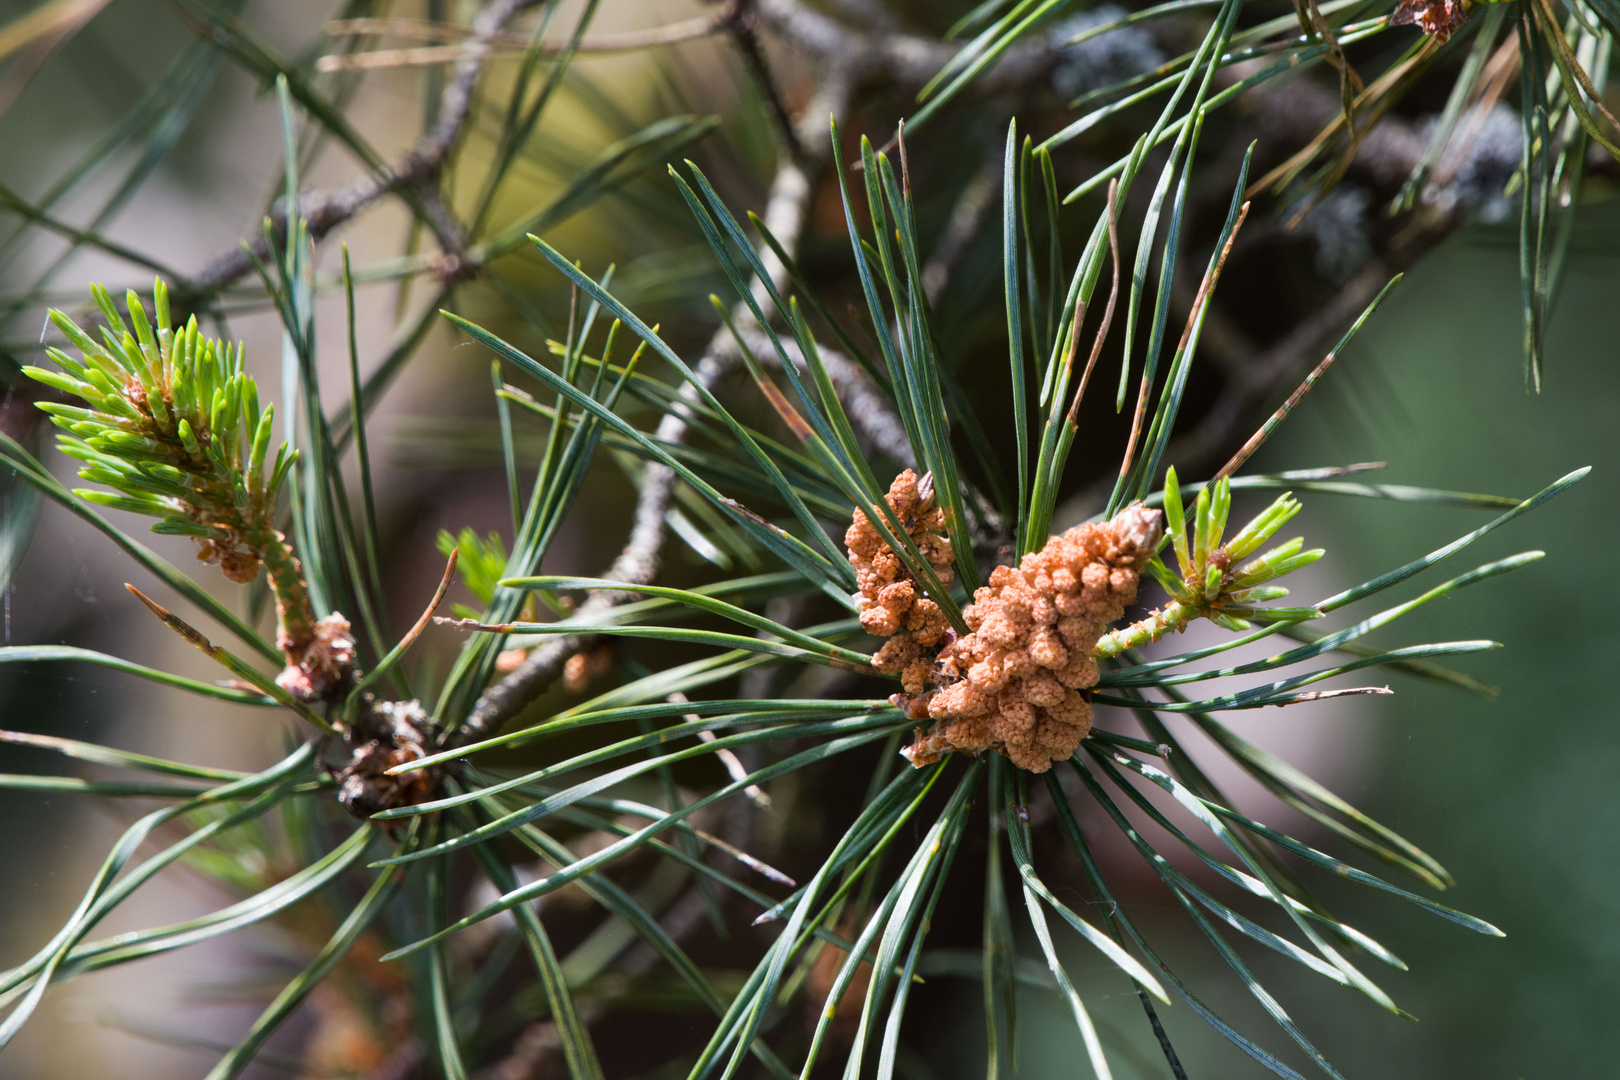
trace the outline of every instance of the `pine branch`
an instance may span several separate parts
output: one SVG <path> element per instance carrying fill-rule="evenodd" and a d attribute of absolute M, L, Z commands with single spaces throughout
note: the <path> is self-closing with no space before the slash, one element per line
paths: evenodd
<path fill-rule="evenodd" d="M 467 245 L 464 229 L 444 205 L 437 191 L 439 177 L 464 133 L 471 115 L 476 85 L 496 41 L 506 25 L 523 12 L 538 6 L 543 0 L 488 0 L 473 18 L 467 40 L 440 97 L 439 108 L 433 124 L 413 149 L 380 172 L 371 173 L 339 188 L 299 193 L 299 211 L 308 223 L 311 239 L 317 242 L 384 196 L 409 189 L 424 202 L 426 222 L 435 234 L 450 273 L 460 272 Z M 254 230 L 237 248 L 213 260 L 200 273 L 184 282 L 178 291 L 196 295 L 208 295 L 252 273 L 256 260 L 266 260 L 270 251 L 262 230 Z M 270 215 L 275 235 L 286 235 L 286 207 L 277 204 Z"/>
<path fill-rule="evenodd" d="M 521 664 L 484 692 L 454 736 L 459 746 L 498 732 L 501 726 L 548 689 L 559 678 L 568 659 L 590 643 L 587 635 L 551 640 L 535 648 Z M 625 546 L 604 575 L 608 580 L 648 584 L 657 576 L 667 529 L 666 520 L 676 477 L 670 466 L 654 461 L 645 466 L 631 531 Z M 788 157 L 781 162 L 767 198 L 764 225 L 791 256 L 801 235 L 811 188 L 805 169 Z M 730 330 L 719 329 L 694 370 L 703 389 L 712 389 L 739 360 Z M 685 441 L 689 425 L 679 405 L 662 416 L 654 436 L 659 442 L 673 446 Z M 581 614 L 598 614 L 628 601 L 636 594 L 604 590 L 593 592 L 581 606 Z M 825 81 L 808 116 L 822 104 L 836 110 L 850 85 L 839 77 Z M 774 288 L 785 288 L 787 269 L 767 244 L 759 252 Z M 684 382 L 678 391 L 681 402 L 688 408 L 700 398 L 700 386 Z M 752 314 L 741 301 L 733 309 L 734 323 L 751 324 Z M 756 279 L 752 285 L 755 302 L 763 308 L 769 299 L 764 284 Z M 807 146 L 826 146 L 820 138 Z"/>

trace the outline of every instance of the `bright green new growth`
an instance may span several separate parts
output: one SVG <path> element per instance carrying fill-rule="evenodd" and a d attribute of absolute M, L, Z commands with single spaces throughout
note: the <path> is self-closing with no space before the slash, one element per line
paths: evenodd
<path fill-rule="evenodd" d="M 442 529 L 435 540 L 440 553 L 448 557 L 452 550 L 459 550 L 457 569 L 458 575 L 468 591 L 486 607 L 492 602 L 496 588 L 507 575 L 508 553 L 499 533 L 491 532 L 487 538 L 480 537 L 472 527 L 463 527 L 458 536 Z M 457 604 L 452 609 L 458 617 L 477 619 L 481 613 L 465 605 Z"/>
<path fill-rule="evenodd" d="M 61 430 L 61 451 L 85 463 L 79 476 L 115 490 L 77 489 L 76 494 L 93 503 L 159 518 L 152 531 L 196 538 L 201 560 L 219 565 L 230 581 L 251 582 L 263 562 L 278 600 L 279 648 L 295 652 L 314 636 L 314 622 L 298 559 L 274 524 L 277 495 L 298 455 L 283 441 L 267 477 L 265 468 L 273 425 L 273 405 L 260 406 L 256 382 L 243 371 L 244 346 L 204 337 L 193 315 L 179 331 L 172 328 L 167 284 L 159 278 L 154 286 L 155 329 L 138 295 L 131 289 L 126 296 L 127 325 L 104 287 L 92 285 L 92 294 L 105 320 L 100 343 L 60 310 L 51 309 L 49 319 L 81 353 L 78 361 L 57 347 L 46 350 L 60 372 L 29 366 L 23 370 L 35 380 L 85 401 L 89 408 L 49 401 L 39 404 Z"/>
<path fill-rule="evenodd" d="M 1103 637 L 1093 651 L 1096 657 L 1114 657 L 1182 630 L 1195 618 L 1207 618 L 1228 630 L 1243 631 L 1251 625 L 1245 620 L 1294 621 L 1317 618 L 1323 613 L 1314 608 L 1263 608 L 1258 605 L 1287 596 L 1288 589 L 1265 584 L 1317 561 L 1326 552 L 1319 548 L 1302 551 L 1302 538 L 1293 539 L 1249 561 L 1243 562 L 1301 510 L 1301 504 L 1286 492 L 1224 544 L 1222 539 L 1230 510 L 1230 482 L 1224 477 L 1201 489 L 1195 503 L 1190 535 L 1174 467 L 1170 468 L 1165 481 L 1166 538 L 1175 552 L 1180 574 L 1172 573 L 1158 556 L 1150 562 L 1148 569 L 1171 596 L 1171 602 L 1145 619 Z"/>

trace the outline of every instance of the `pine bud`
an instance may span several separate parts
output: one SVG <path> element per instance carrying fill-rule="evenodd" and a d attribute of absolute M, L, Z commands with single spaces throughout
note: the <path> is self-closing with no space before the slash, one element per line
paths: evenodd
<path fill-rule="evenodd" d="M 341 670 L 352 660 L 352 644 L 340 615 L 315 623 L 297 558 L 274 526 L 276 493 L 297 456 L 282 444 L 270 482 L 262 477 L 271 437 L 271 409 L 260 410 L 256 385 L 242 370 L 243 351 L 203 337 L 193 316 L 179 333 L 173 331 L 166 285 L 159 280 L 154 290 L 155 328 L 136 293 L 127 294 L 127 324 L 102 286 L 91 287 L 104 321 L 100 343 L 58 310 L 49 319 L 82 354 L 75 360 L 56 348 L 47 352 L 60 370 L 25 369 L 35 380 L 83 400 L 89 407 L 48 404 L 45 409 L 66 433 L 58 441 L 63 452 L 86 463 L 80 476 L 115 490 L 77 493 L 100 506 L 155 516 L 154 531 L 196 537 L 202 560 L 218 564 L 230 581 L 250 582 L 266 564 L 278 601 L 279 643 L 289 659 L 288 686 L 301 695 L 319 697 L 341 680 Z M 251 435 L 246 471 L 243 467 L 243 433 Z"/>

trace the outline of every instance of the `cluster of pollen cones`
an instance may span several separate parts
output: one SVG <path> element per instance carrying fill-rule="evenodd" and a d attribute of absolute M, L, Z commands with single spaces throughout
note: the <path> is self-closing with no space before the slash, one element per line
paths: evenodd
<path fill-rule="evenodd" d="M 1099 673 L 1091 653 L 1099 638 L 1136 598 L 1140 568 L 1152 557 L 1163 534 L 1162 514 L 1139 503 L 1127 507 L 1107 523 L 1085 525 L 1056 536 L 1015 566 L 998 566 L 962 613 L 970 633 L 958 636 L 950 630 L 936 604 L 922 596 L 900 562 L 858 510 L 846 540 L 862 586 L 857 598 L 863 628 L 890 639 L 872 660 L 877 670 L 901 674 L 905 693 L 894 697 L 913 718 L 931 720 L 904 753 L 916 767 L 931 764 L 950 751 L 998 751 L 1025 770 L 1044 773 L 1052 762 L 1070 757 L 1090 730 L 1092 710 L 1080 691 L 1095 685 Z M 914 540 L 947 583 L 949 548 L 942 515 L 932 502 L 928 485 L 908 470 L 895 480 L 887 500 Z"/>
<path fill-rule="evenodd" d="M 857 509 L 845 537 L 849 558 L 856 571 L 858 590 L 855 598 L 863 630 L 888 640 L 873 657 L 872 664 L 880 672 L 900 675 L 907 693 L 922 693 L 929 680 L 936 652 L 951 630 L 938 604 L 923 595 L 904 563 L 862 511 Z M 893 481 L 885 500 L 918 551 L 927 560 L 942 585 L 948 588 L 954 577 L 952 552 L 943 511 L 935 504 L 930 476 L 920 479 L 908 468 Z"/>
<path fill-rule="evenodd" d="M 1470 5 L 1468 0 L 1399 0 L 1389 19 L 1390 26 L 1413 25 L 1432 37 L 1440 44 L 1444 44 L 1467 20 Z"/>

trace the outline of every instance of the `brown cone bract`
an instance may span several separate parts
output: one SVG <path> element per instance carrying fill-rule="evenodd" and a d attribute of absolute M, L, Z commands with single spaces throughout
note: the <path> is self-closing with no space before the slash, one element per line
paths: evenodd
<path fill-rule="evenodd" d="M 1089 731 L 1093 712 L 1079 691 L 1094 685 L 1100 673 L 1090 653 L 1103 633 L 1136 598 L 1140 568 L 1152 557 L 1163 534 L 1162 513 L 1136 502 L 1103 524 L 1088 524 L 1051 538 L 1041 550 L 1025 556 L 1017 567 L 998 567 L 962 614 L 971 632 L 942 649 L 930 678 L 943 684 L 927 696 L 927 713 L 934 723 L 904 752 L 915 766 L 923 766 L 954 750 L 976 753 L 994 749 L 1031 772 L 1045 772 L 1053 761 L 1069 758 Z"/>
<path fill-rule="evenodd" d="M 1390 26 L 1414 25 L 1443 45 L 1466 21 L 1470 5 L 1466 0 L 1399 0 L 1389 19 Z"/>
<path fill-rule="evenodd" d="M 854 597 L 863 629 L 875 636 L 890 638 L 872 658 L 872 666 L 880 672 L 900 675 L 907 693 L 923 692 L 933 661 L 932 650 L 942 642 L 950 625 L 937 604 L 922 594 L 903 561 L 863 512 L 857 508 L 844 538 L 850 561 L 856 570 L 858 590 Z M 933 497 L 931 482 L 908 468 L 895 478 L 884 500 L 944 586 L 953 581 L 952 552 L 944 516 Z"/>

